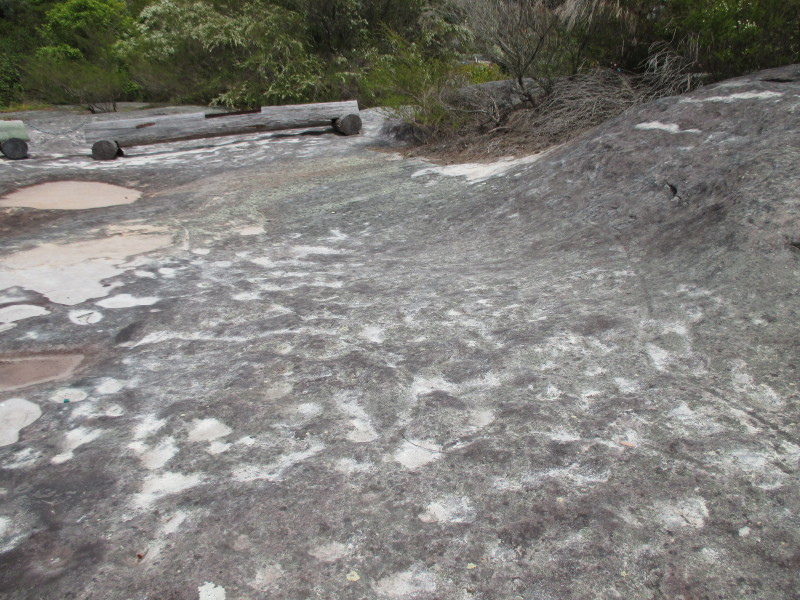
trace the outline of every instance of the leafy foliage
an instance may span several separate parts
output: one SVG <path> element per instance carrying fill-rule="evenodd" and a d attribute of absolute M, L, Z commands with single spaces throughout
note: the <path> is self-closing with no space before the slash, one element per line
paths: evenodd
<path fill-rule="evenodd" d="M 793 62 L 800 60 L 800 0 L 675 0 L 670 6 L 670 14 L 665 29 L 674 31 L 675 35 L 696 40 L 704 67 L 719 77 L 724 77 Z"/>
<path fill-rule="evenodd" d="M 123 44 L 124 52 L 133 68 L 135 78 L 144 87 L 165 98 L 187 101 L 209 101 L 234 107 L 248 107 L 263 104 L 299 101 L 311 96 L 320 79 L 320 69 L 303 42 L 308 35 L 304 22 L 297 14 L 283 8 L 256 1 L 243 5 L 239 11 L 231 13 L 202 1 L 161 0 L 143 10 L 135 36 Z"/>
<path fill-rule="evenodd" d="M 444 114 L 439 100 L 445 88 L 481 79 L 476 66 L 463 66 L 478 54 L 490 60 L 492 78 L 514 78 L 532 106 L 553 90 L 556 80 L 613 66 L 623 73 L 644 73 L 652 69 L 651 50 L 669 63 L 690 80 L 700 71 L 717 78 L 800 60 L 800 0 L 471 0 L 0 0 L 0 105 L 32 95 L 53 102 L 82 102 L 95 107 L 124 98 L 222 104 L 242 108 L 268 104 L 358 97 L 365 104 L 415 105 L 420 112 L 411 116 L 437 128 L 450 118 L 449 129 L 461 120 Z"/>

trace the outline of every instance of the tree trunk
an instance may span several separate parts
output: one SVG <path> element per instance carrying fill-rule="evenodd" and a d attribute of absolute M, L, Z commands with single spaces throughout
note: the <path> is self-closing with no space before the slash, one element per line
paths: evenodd
<path fill-rule="evenodd" d="M 181 140 L 306 127 L 329 126 L 343 115 L 353 115 L 357 117 L 358 105 L 356 101 L 283 106 L 262 107 L 260 112 L 252 114 L 208 115 L 197 113 L 122 120 L 106 120 L 94 122 L 85 128 L 87 142 L 104 141 L 114 141 L 124 146 L 153 144 Z"/>

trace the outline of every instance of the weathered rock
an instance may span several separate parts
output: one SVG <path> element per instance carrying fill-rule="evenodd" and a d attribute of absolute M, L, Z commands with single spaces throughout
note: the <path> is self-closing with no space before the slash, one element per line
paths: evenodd
<path fill-rule="evenodd" d="M 0 449 L 0 588 L 8 598 L 56 599 L 82 593 L 104 598 L 270 598 L 749 598 L 765 600 L 796 597 L 800 493 L 797 407 L 800 333 L 797 173 L 800 81 L 795 66 L 741 78 L 634 109 L 543 156 L 474 165 L 437 166 L 366 149 L 381 144 L 378 118 L 365 113 L 362 135 L 346 137 L 239 137 L 214 145 L 170 144 L 110 165 L 60 157 L 3 165 L 0 197 L 13 187 L 50 179 L 84 179 L 96 172 L 107 182 L 142 188 L 142 201 L 81 212 L 8 210 L 0 238 L 0 275 L 38 282 L 52 264 L 37 264 L 45 243 L 67 263 L 66 247 L 157 235 L 173 245 L 130 259 L 120 255 L 96 293 L 107 296 L 69 307 L 20 289 L 0 290 L 0 305 L 45 305 L 50 313 L 16 321 L 0 337 L 3 355 L 67 352 L 86 356 L 75 378 L 13 391 L 15 397 L 39 406 L 43 415 L 20 430 L 18 441 Z M 73 260 L 75 279 L 102 272 L 108 258 Z"/>

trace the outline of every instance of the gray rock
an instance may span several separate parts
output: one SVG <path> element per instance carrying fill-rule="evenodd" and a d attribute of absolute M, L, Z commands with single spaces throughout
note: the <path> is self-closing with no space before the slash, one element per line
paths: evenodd
<path fill-rule="evenodd" d="M 768 600 L 797 596 L 800 494 L 797 404 L 800 276 L 798 181 L 800 84 L 797 65 L 706 87 L 694 93 L 637 107 L 541 157 L 490 165 L 441 167 L 395 155 L 378 113 L 366 111 L 361 136 L 246 136 L 132 149 L 113 163 L 94 163 L 87 157 L 40 156 L 4 164 L 0 196 L 17 186 L 63 179 L 93 179 L 141 189 L 144 197 L 132 204 L 82 211 L 3 209 L 0 267 L 5 281 L 35 267 L 32 250 L 53 243 L 53 259 L 66 260 L 65 246 L 106 237 L 173 234 L 174 246 L 116 266 L 122 272 L 107 279 L 110 302 L 62 306 L 32 293 L 13 297 L 45 306 L 50 314 L 17 321 L 0 336 L 3 357 L 42 352 L 78 352 L 85 357 L 72 379 L 5 393 L 40 405 L 43 416 L 21 429 L 18 442 L 0 448 L 0 589 L 5 598 L 291 598 L 747 598 Z M 101 312 L 102 319 L 69 320 L 77 310 Z"/>

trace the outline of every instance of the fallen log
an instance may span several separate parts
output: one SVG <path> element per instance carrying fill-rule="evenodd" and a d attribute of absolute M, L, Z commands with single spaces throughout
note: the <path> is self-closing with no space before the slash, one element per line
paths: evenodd
<path fill-rule="evenodd" d="M 0 121 L 0 152 L 8 158 L 14 160 L 23 159 L 28 156 L 28 146 L 26 142 L 30 140 L 28 133 L 23 121 L 19 120 L 11 120 L 9 121 Z"/>
<path fill-rule="evenodd" d="M 19 120 L 10 120 L 8 121 L 0 120 L 0 142 L 4 142 L 11 139 L 18 139 L 24 141 L 30 141 L 29 135 L 23 121 Z"/>
<path fill-rule="evenodd" d="M 28 154 L 28 145 L 24 140 L 17 138 L 11 138 L 0 143 L 0 152 L 8 158 L 13 160 L 17 160 L 27 158 Z"/>
<path fill-rule="evenodd" d="M 362 127 L 362 121 L 359 115 L 354 113 L 349 114 L 345 114 L 334 120 L 333 123 L 334 129 L 338 132 L 344 135 L 354 135 L 359 133 Z"/>
<path fill-rule="evenodd" d="M 121 146 L 142 145 L 254 132 L 273 131 L 305 127 L 331 126 L 344 119 L 347 124 L 340 132 L 350 135 L 359 132 L 361 121 L 357 114 L 359 109 L 356 101 L 281 106 L 263 107 L 259 112 L 251 113 L 212 114 L 196 113 L 121 120 L 103 120 L 88 125 L 85 130 L 86 142 L 113 141 Z M 352 114 L 356 119 L 347 119 Z"/>
<path fill-rule="evenodd" d="M 102 140 L 94 143 L 92 147 L 92 158 L 96 160 L 114 160 L 119 156 L 123 156 L 124 154 L 122 150 L 116 142 L 107 140 Z"/>

